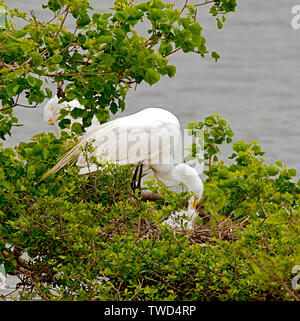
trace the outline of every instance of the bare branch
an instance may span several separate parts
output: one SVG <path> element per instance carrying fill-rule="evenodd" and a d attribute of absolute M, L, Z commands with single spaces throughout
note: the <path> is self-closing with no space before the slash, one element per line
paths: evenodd
<path fill-rule="evenodd" d="M 202 3 L 198 4 L 190 4 L 194 7 L 198 7 L 203 6 L 208 4 L 213 3 L 216 1 L 214 0 L 209 0 Z M 189 0 L 185 0 L 185 2 L 180 12 L 181 13 L 186 9 L 189 4 L 188 5 Z"/>
<path fill-rule="evenodd" d="M 188 4 L 188 1 L 190 0 L 185 0 L 185 2 L 182 8 L 180 13 L 182 13 L 186 8 Z"/>
<path fill-rule="evenodd" d="M 14 105 L 0 109 L 1 112 L 7 110 L 11 109 L 18 106 L 20 107 L 27 108 L 36 108 L 38 105 L 38 103 L 34 104 L 36 105 L 26 105 L 15 103 Z"/>
<path fill-rule="evenodd" d="M 182 47 L 180 47 L 182 46 L 178 47 L 168 54 L 167 54 L 162 57 L 167 57 L 175 53 L 180 50 L 181 50 Z"/>
<path fill-rule="evenodd" d="M 214 0 L 208 0 L 210 1 L 206 1 L 202 3 L 198 4 L 193 4 L 194 8 L 195 7 L 203 6 L 208 4 L 213 3 L 216 1 Z"/>
<path fill-rule="evenodd" d="M 58 31 L 57 32 L 53 39 L 53 41 L 55 41 L 59 35 L 62 29 L 67 17 L 68 16 L 70 7 L 67 7 L 65 13 L 65 14 L 62 21 Z"/>

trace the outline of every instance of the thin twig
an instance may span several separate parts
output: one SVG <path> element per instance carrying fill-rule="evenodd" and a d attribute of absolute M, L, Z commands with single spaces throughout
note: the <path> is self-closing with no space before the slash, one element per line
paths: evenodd
<path fill-rule="evenodd" d="M 53 39 L 53 43 L 56 40 L 60 33 L 66 20 L 67 16 L 68 16 L 70 7 L 67 7 L 65 11 L 65 14 L 62 21 L 60 26 L 56 34 Z"/>
<path fill-rule="evenodd" d="M 188 1 L 190 0 L 185 0 L 185 2 L 180 12 L 181 13 L 185 10 L 188 4 Z"/>
<path fill-rule="evenodd" d="M 167 57 L 175 53 L 181 49 L 182 47 L 181 46 L 175 49 L 171 52 L 170 53 L 163 56 L 163 57 Z"/>
<path fill-rule="evenodd" d="M 78 76 L 90 76 L 88 75 L 95 76 L 107 74 L 114 73 L 114 71 L 108 71 L 106 72 L 86 72 L 68 73 L 45 73 L 44 76 L 51 77 L 66 77 L 66 78 Z"/>
<path fill-rule="evenodd" d="M 15 103 L 14 105 L 0 109 L 0 111 L 3 111 L 11 109 L 18 106 L 20 107 L 27 108 L 36 108 L 38 105 L 38 103 L 34 104 L 36 105 L 26 105 Z"/>
<path fill-rule="evenodd" d="M 194 8 L 195 7 L 203 6 L 208 4 L 213 3 L 216 1 L 214 0 L 210 0 L 199 4 L 193 4 Z"/>
<path fill-rule="evenodd" d="M 216 1 L 214 0 L 210 0 L 199 4 L 192 4 L 193 7 L 198 7 L 203 6 L 208 4 L 213 3 Z M 185 10 L 188 5 L 188 1 L 190 0 L 185 0 L 185 2 L 180 12 L 181 13 Z"/>

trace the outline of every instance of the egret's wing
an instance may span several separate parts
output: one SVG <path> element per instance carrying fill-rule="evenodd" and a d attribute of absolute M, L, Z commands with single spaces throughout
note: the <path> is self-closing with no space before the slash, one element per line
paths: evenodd
<path fill-rule="evenodd" d="M 121 164 L 135 164 L 139 162 L 146 164 L 169 164 L 174 162 L 174 152 L 179 146 L 181 134 L 179 123 L 177 119 L 174 121 L 172 114 L 163 110 L 151 108 L 152 112 L 142 112 L 115 120 L 101 126 L 93 131 L 90 136 L 89 141 L 94 149 L 93 156 L 96 156 L 99 161 L 103 158 Z M 87 158 L 84 154 L 79 157 L 77 164 L 80 168 L 87 167 Z M 155 111 L 155 117 L 153 114 Z"/>
<path fill-rule="evenodd" d="M 149 108 L 132 115 L 113 120 L 101 125 L 96 124 L 87 132 L 81 136 L 79 143 L 72 148 L 53 168 L 43 175 L 42 180 L 56 172 L 70 162 L 77 160 L 76 164 L 80 169 L 81 174 L 97 170 L 90 156 L 95 156 L 100 163 L 103 158 L 115 162 L 122 164 L 135 164 L 141 161 L 148 164 L 163 163 L 169 164 L 172 160 L 176 149 L 180 150 L 179 146 L 181 134 L 179 122 L 173 114 L 163 109 L 157 108 Z M 93 150 L 92 155 L 83 151 L 88 151 L 87 144 L 92 144 Z"/>

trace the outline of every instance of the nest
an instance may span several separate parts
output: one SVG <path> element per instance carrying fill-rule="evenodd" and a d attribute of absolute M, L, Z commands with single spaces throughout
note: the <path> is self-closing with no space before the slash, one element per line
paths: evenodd
<path fill-rule="evenodd" d="M 203 208 L 204 202 L 204 198 L 202 197 L 199 202 L 197 206 L 198 215 L 200 216 L 205 223 L 203 224 L 196 223 L 192 231 L 188 231 L 180 229 L 173 229 L 174 233 L 179 233 L 188 234 L 188 240 L 192 243 L 200 243 L 204 245 L 208 243 L 215 243 L 216 239 L 225 240 L 231 242 L 237 241 L 237 230 L 245 230 L 245 224 L 248 219 L 248 217 L 243 218 L 242 220 L 234 221 L 229 217 L 217 222 L 211 223 L 211 217 Z M 143 237 L 154 237 L 158 235 L 159 229 L 153 225 L 145 222 L 146 225 L 143 227 L 139 226 L 138 232 L 142 230 Z"/>
<path fill-rule="evenodd" d="M 193 243 L 200 243 L 204 244 L 209 243 L 214 243 L 216 239 L 225 240 L 231 242 L 237 241 L 237 230 L 245 230 L 245 222 L 247 219 L 241 220 L 243 221 L 233 222 L 229 217 L 217 223 L 209 225 L 210 224 L 196 224 L 193 230 L 189 234 L 189 240 Z"/>
<path fill-rule="evenodd" d="M 194 244 L 199 243 L 205 246 L 209 244 L 214 244 L 217 239 L 233 242 L 237 240 L 237 230 L 244 230 L 247 218 L 237 222 L 233 222 L 229 217 L 214 224 L 195 224 L 193 230 L 189 231 L 181 229 L 172 228 L 174 234 L 179 233 L 188 235 L 188 240 Z M 155 239 L 159 238 L 161 234 L 161 230 L 154 224 L 150 222 L 144 220 L 140 220 L 135 226 L 137 231 L 137 242 L 138 242 L 145 238 L 150 238 Z"/>
<path fill-rule="evenodd" d="M 237 241 L 237 230 L 245 230 L 245 224 L 248 219 L 248 216 L 238 221 L 234 221 L 229 217 L 216 222 L 212 222 L 211 217 L 203 208 L 204 198 L 202 197 L 197 206 L 197 210 L 199 217 L 201 217 L 204 223 L 202 224 L 196 223 L 192 230 L 187 230 L 175 228 L 170 228 L 175 234 L 177 233 L 186 234 L 190 242 L 194 244 L 199 243 L 203 246 L 211 245 L 215 245 L 217 240 L 225 240 L 231 242 Z M 144 219 L 141 219 L 134 223 L 137 234 L 136 242 L 139 242 L 145 238 L 158 239 L 161 235 L 161 229 L 153 223 Z M 149 200 L 151 201 L 162 200 L 165 198 L 160 194 L 158 194 L 147 191 L 142 191 L 141 195 L 143 201 Z M 151 205 L 147 209 L 155 215 L 156 211 Z M 116 226 L 116 230 L 122 229 L 120 222 Z M 133 196 L 131 199 L 132 203 L 139 202 Z"/>

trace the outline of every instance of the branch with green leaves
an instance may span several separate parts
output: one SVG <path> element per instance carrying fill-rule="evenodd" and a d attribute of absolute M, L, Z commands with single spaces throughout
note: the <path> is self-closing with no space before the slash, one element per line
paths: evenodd
<path fill-rule="evenodd" d="M 185 1 L 179 10 L 174 4 L 168 4 L 160 0 L 148 1 L 136 5 L 133 1 L 121 0 L 115 1 L 112 9 L 108 12 L 95 12 L 87 0 L 49 0 L 42 6 L 52 14 L 51 18 L 46 22 L 39 19 L 32 9 L 28 14 L 15 8 L 10 10 L 7 29 L 0 32 L 0 98 L 2 105 L 0 112 L 0 138 L 4 139 L 11 132 L 11 127 L 16 121 L 12 109 L 16 107 L 35 107 L 52 97 L 53 93 L 47 86 L 48 81 L 59 84 L 64 83 L 65 100 L 69 101 L 75 99 L 86 107 L 82 115 L 83 127 L 89 127 L 94 114 L 101 123 L 109 120 L 111 114 L 125 109 L 125 97 L 130 89 L 144 81 L 151 86 L 159 81 L 163 76 L 174 77 L 177 68 L 169 63 L 168 58 L 180 50 L 186 53 L 193 52 L 204 58 L 209 54 L 217 61 L 219 56 L 216 52 L 207 50 L 206 40 L 202 34 L 203 28 L 197 20 L 197 8 L 208 5 L 211 15 L 216 16 L 218 29 L 221 21 L 225 22 L 225 15 L 235 10 L 236 0 L 216 0 L 195 4 Z M 138 32 L 138 23 L 149 24 L 146 37 Z M 13 22 L 21 20 L 26 24 L 21 28 L 16 28 Z M 28 104 L 19 104 L 19 98 L 25 96 Z M 0 0 L 0 4 L 4 6 L 4 0 Z M 71 27 L 66 27 L 66 21 Z"/>

